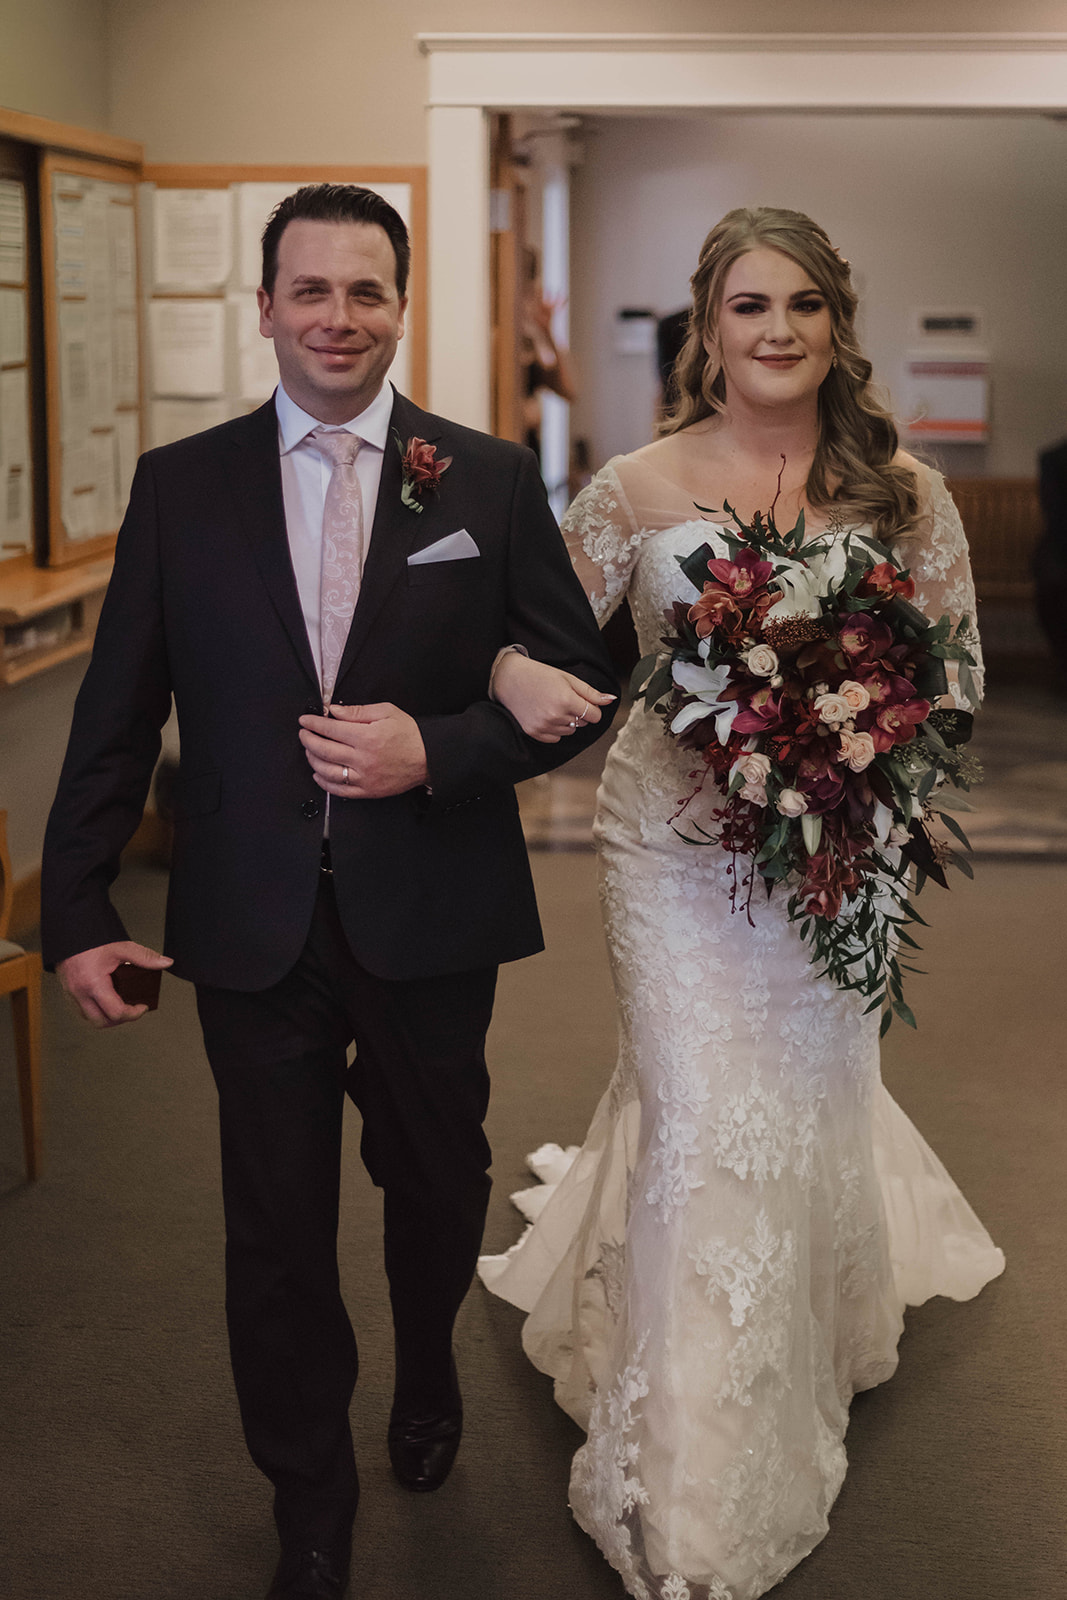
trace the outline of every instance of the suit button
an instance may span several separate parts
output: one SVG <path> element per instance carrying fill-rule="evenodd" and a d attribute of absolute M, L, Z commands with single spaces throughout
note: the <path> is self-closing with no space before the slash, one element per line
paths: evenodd
<path fill-rule="evenodd" d="M 315 818 L 320 814 L 321 806 L 319 802 L 312 800 L 306 800 L 301 807 L 302 814 L 306 819 L 311 820 Z"/>
<path fill-rule="evenodd" d="M 309 700 L 304 705 L 303 710 L 304 714 L 314 715 L 321 714 L 322 710 L 321 705 L 313 701 Z"/>

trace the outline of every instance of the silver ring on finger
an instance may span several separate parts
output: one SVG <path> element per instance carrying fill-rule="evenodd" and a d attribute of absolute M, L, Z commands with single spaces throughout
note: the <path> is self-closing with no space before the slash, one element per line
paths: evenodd
<path fill-rule="evenodd" d="M 349 768 L 346 766 L 342 766 L 342 772 L 341 781 L 343 785 L 348 785 L 349 781 Z"/>
<path fill-rule="evenodd" d="M 586 705 L 581 714 L 576 717 L 576 725 L 579 724 L 584 723 L 590 707 Z"/>

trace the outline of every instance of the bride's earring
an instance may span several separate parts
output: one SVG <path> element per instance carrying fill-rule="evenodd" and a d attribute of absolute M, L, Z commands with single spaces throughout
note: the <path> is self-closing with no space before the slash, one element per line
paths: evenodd
<path fill-rule="evenodd" d="M 831 368 L 836 370 L 838 366 L 838 358 L 836 352 L 833 352 L 831 360 Z"/>

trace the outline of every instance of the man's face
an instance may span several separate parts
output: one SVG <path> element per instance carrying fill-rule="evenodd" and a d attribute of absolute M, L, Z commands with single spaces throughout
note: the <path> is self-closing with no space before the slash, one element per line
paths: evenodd
<path fill-rule="evenodd" d="M 272 294 L 259 288 L 260 334 L 274 341 L 282 384 L 296 404 L 323 423 L 345 423 L 365 409 L 378 393 L 404 330 L 405 300 L 397 295 L 395 251 L 384 229 L 376 223 L 323 221 L 300 219 L 288 223 L 279 241 L 277 274 Z"/>

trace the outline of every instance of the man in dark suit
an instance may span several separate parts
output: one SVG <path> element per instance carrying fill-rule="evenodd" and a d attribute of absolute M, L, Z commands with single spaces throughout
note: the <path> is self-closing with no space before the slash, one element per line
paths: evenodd
<path fill-rule="evenodd" d="M 1039 454 L 1039 491 L 1044 520 L 1044 532 L 1035 550 L 1033 565 L 1036 609 L 1050 646 L 1054 660 L 1055 686 L 1062 692 L 1067 692 L 1067 439 Z"/>
<path fill-rule="evenodd" d="M 572 572 L 530 453 L 419 411 L 385 381 L 403 326 L 409 248 L 402 220 L 378 195 L 349 186 L 320 185 L 283 201 L 265 231 L 260 330 L 274 339 L 282 384 L 257 413 L 146 455 L 140 461 L 44 847 L 43 932 L 46 958 L 90 1021 L 107 1027 L 142 1015 L 115 992 L 116 968 L 168 966 L 195 985 L 207 1053 L 219 1093 L 227 1238 L 227 1315 L 236 1385 L 250 1454 L 272 1482 L 282 1553 L 270 1597 L 333 1597 L 345 1592 L 358 1484 L 347 1413 L 358 1368 L 354 1336 L 339 1292 L 336 1241 L 342 1111 L 346 1090 L 363 1114 L 362 1158 L 385 1197 L 385 1246 L 398 1362 L 388 1447 L 396 1476 L 412 1490 L 438 1487 L 459 1447 L 461 1404 L 451 1347 L 453 1321 L 473 1274 L 489 1191 L 484 1047 L 498 964 L 539 950 L 542 942 L 512 784 L 559 763 L 590 738 L 615 684 L 587 602 Z M 182 740 L 164 957 L 130 941 L 107 893 L 140 816 L 173 696 Z M 496 656 L 511 645 L 575 674 L 568 743 L 534 742 L 486 692 Z"/>

